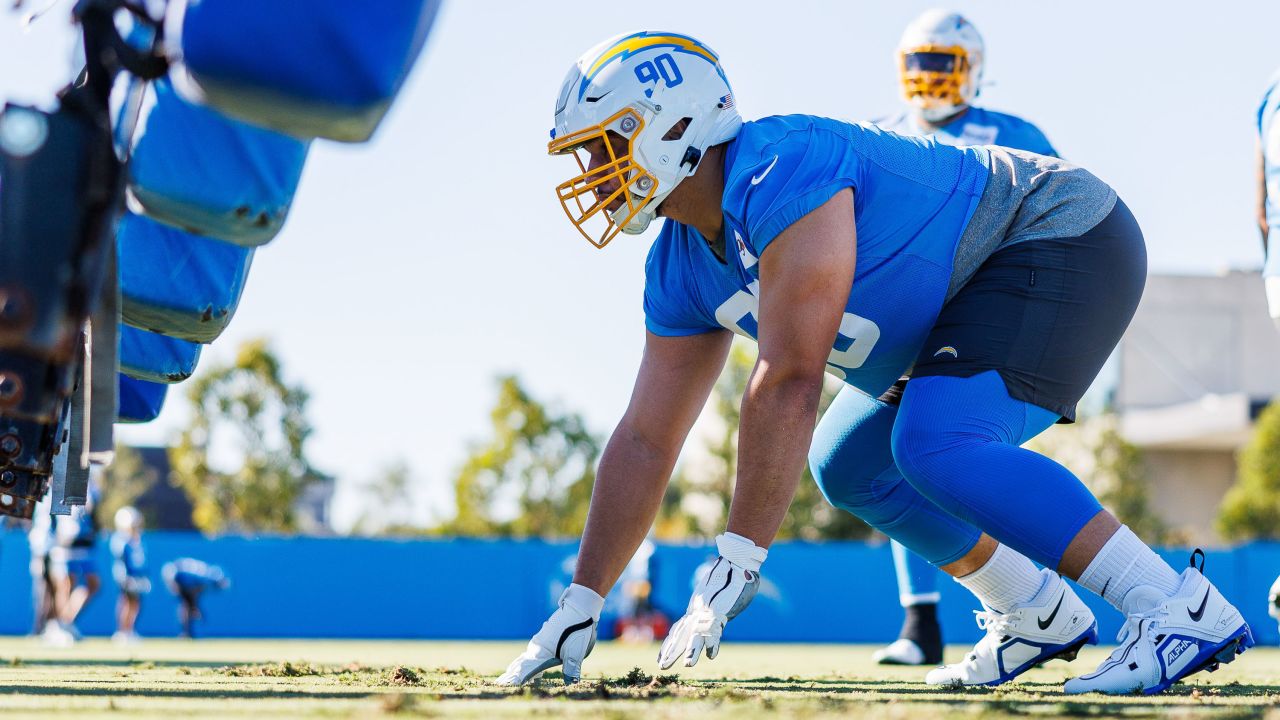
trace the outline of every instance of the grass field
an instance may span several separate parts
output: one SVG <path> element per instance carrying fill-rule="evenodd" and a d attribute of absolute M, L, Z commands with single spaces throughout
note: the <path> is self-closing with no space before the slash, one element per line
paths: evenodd
<path fill-rule="evenodd" d="M 1105 651 L 1086 652 L 1072 664 L 1056 662 L 1025 675 L 1022 682 L 994 690 L 936 692 L 921 685 L 921 669 L 874 667 L 867 646 L 819 645 L 724 645 L 720 657 L 686 672 L 654 678 L 656 647 L 604 643 L 592 654 L 583 683 L 565 689 L 556 675 L 532 689 L 502 689 L 487 684 L 522 647 L 522 643 L 467 642 L 199 641 L 152 640 L 134 648 L 120 648 L 91 639 L 70 650 L 51 649 L 29 639 L 0 639 L 0 716 L 150 717 L 375 717 L 379 716 L 496 718 L 555 717 L 662 718 L 905 718 L 1106 717 L 1261 718 L 1280 720 L 1280 649 L 1254 649 L 1215 674 L 1203 674 L 1158 698 L 1086 696 L 1068 699 L 1059 692 L 1063 678 L 1092 669 Z M 955 647 L 949 655 L 958 658 L 965 649 Z"/>

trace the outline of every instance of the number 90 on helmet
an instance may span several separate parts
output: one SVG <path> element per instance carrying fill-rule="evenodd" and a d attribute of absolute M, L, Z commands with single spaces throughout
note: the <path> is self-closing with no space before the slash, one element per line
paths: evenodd
<path fill-rule="evenodd" d="M 706 149 L 734 138 L 743 123 L 717 55 L 708 46 L 689 36 L 667 32 L 645 31 L 616 36 L 588 50 L 572 65 L 558 93 L 549 155 L 574 155 L 579 173 L 556 187 L 557 196 L 571 222 L 590 243 L 601 249 L 620 233 L 637 234 L 644 232 L 657 214 L 658 207 L 683 179 L 694 174 Z M 595 159 L 587 149 L 595 148 Z"/>

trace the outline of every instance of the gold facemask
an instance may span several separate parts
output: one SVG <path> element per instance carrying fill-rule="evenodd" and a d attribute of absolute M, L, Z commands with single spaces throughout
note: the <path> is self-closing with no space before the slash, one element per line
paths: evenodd
<path fill-rule="evenodd" d="M 944 106 L 964 106 L 968 101 L 964 95 L 964 89 L 969 80 L 970 66 L 967 50 L 960 46 L 923 45 L 899 52 L 899 70 L 905 98 L 926 108 Z"/>
<path fill-rule="evenodd" d="M 594 247 L 603 248 L 637 216 L 655 195 L 658 184 L 655 177 L 636 164 L 633 158 L 634 143 L 645 125 L 642 117 L 632 108 L 624 108 L 601 123 L 553 140 L 548 145 L 549 155 L 573 154 L 581 173 L 556 187 L 557 196 L 571 223 Z M 597 140 L 608 160 L 594 167 L 586 146 Z M 619 154 L 609 136 L 611 131 L 628 139 L 625 152 Z"/>

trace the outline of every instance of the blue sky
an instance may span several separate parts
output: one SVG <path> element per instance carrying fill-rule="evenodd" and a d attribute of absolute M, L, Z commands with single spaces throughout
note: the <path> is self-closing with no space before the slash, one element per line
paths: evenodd
<path fill-rule="evenodd" d="M 565 71 L 578 54 L 612 34 L 643 28 L 679 31 L 701 38 L 719 52 L 744 118 L 798 112 L 854 119 L 870 119 L 899 109 L 893 51 L 904 24 L 935 2 L 737 2 L 547 3 L 452 0 L 442 10 L 424 56 L 373 142 L 362 146 L 316 143 L 289 221 L 279 238 L 257 254 L 239 312 L 227 333 L 206 354 L 206 362 L 228 357 L 239 340 L 271 337 L 293 379 L 310 388 L 316 433 L 310 449 L 318 465 L 342 478 L 338 520 L 360 513 L 354 486 L 397 458 L 413 468 L 421 516 L 447 512 L 449 476 L 465 457 L 467 442 L 483 437 L 498 373 L 518 372 L 537 395 L 583 413 L 597 431 L 607 434 L 625 407 L 643 340 L 641 292 L 648 237 L 624 237 L 598 252 L 575 234 L 553 196 L 553 185 L 569 177 L 572 161 L 544 156 L 554 97 Z M 948 6 L 968 14 L 987 40 L 987 82 L 978 104 L 1022 115 L 1040 125 L 1061 152 L 1112 184 L 1135 212 L 1146 232 L 1153 272 L 1195 273 L 1261 265 L 1261 249 L 1253 223 L 1254 113 L 1265 82 L 1280 63 L 1274 40 L 1280 21 L 1280 3 L 1125 3 L 1083 0 L 1070 3 L 957 2 Z M 15 17 L 0 15 L 0 99 L 43 100 L 70 73 L 66 2 L 23 34 Z M 122 432 L 126 441 L 163 443 L 184 420 L 186 403 L 175 397 L 158 422 Z"/>

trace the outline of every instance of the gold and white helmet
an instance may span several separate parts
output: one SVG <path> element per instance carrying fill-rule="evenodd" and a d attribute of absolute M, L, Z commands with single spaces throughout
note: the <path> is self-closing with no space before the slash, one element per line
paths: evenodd
<path fill-rule="evenodd" d="M 574 154 L 580 173 L 557 187 L 557 196 L 574 226 L 596 247 L 603 247 L 621 232 L 637 235 L 645 230 L 656 215 L 658 206 L 684 178 L 694 174 L 706 149 L 734 138 L 743 123 L 717 55 L 708 46 L 689 36 L 669 32 L 645 31 L 616 36 L 590 49 L 572 65 L 562 85 L 555 106 L 555 123 L 548 149 L 551 155 Z M 583 146 L 599 139 L 608 150 L 608 161 L 591 169 Z M 609 139 L 611 133 L 626 140 L 626 151 L 619 151 Z M 610 193 L 597 192 L 607 185 Z"/>
<path fill-rule="evenodd" d="M 925 12 L 910 23 L 902 35 L 898 49 L 900 79 L 906 101 L 919 109 L 925 120 L 934 121 L 945 119 L 971 104 L 979 93 L 983 70 L 984 44 L 981 36 L 972 23 L 958 13 L 935 9 Z"/>

